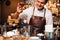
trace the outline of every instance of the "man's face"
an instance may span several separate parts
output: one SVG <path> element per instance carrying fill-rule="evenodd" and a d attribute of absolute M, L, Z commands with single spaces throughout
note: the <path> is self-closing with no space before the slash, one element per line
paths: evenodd
<path fill-rule="evenodd" d="M 11 13 L 11 16 L 14 16 L 14 13 Z"/>
<path fill-rule="evenodd" d="M 45 0 L 35 0 L 35 6 L 36 6 L 38 10 L 42 10 L 42 8 L 43 8 L 45 4 Z"/>
<path fill-rule="evenodd" d="M 23 10 L 24 5 L 21 1 L 21 3 L 18 3 L 17 8 L 17 12 L 21 13 Z"/>

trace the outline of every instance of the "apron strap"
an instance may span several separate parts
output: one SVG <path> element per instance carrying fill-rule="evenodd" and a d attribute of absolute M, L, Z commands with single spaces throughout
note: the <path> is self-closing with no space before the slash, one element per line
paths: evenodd
<path fill-rule="evenodd" d="M 46 8 L 44 8 L 44 17 L 45 19 L 46 9 Z"/>
<path fill-rule="evenodd" d="M 31 18 L 35 17 L 34 16 L 35 6 L 33 9 L 33 13 Z"/>

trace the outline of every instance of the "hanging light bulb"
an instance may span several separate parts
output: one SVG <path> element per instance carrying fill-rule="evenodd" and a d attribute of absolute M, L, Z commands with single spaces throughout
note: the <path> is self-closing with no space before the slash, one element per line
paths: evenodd
<path fill-rule="evenodd" d="M 60 6 L 60 0 L 57 0 L 57 6 Z"/>

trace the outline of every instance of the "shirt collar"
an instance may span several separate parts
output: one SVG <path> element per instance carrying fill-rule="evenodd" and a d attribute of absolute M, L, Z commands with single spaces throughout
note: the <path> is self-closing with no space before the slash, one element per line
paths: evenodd
<path fill-rule="evenodd" d="M 43 12 L 44 10 L 44 9 L 40 11 L 36 8 L 38 7 L 35 6 L 35 10 L 39 11 L 40 12 Z"/>

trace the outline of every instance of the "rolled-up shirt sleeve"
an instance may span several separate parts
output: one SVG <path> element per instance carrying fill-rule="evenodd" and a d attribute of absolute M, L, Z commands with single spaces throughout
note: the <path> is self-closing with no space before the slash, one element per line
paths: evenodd
<path fill-rule="evenodd" d="M 53 25 L 53 21 L 52 14 L 49 10 L 45 10 L 47 11 L 46 14 L 46 25 Z"/>
<path fill-rule="evenodd" d="M 28 25 L 30 20 L 30 19 L 33 13 L 33 7 L 31 7 L 25 10 L 20 14 L 19 13 L 19 18 L 23 18 L 22 17 L 26 18 Z"/>

